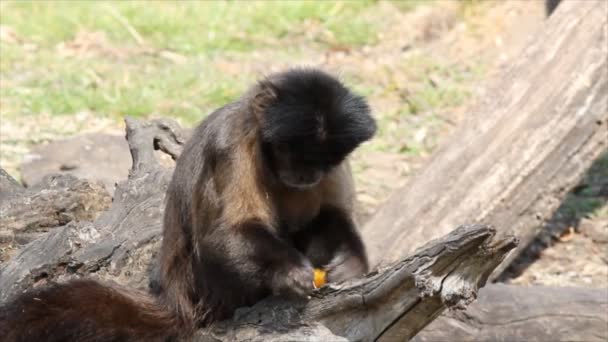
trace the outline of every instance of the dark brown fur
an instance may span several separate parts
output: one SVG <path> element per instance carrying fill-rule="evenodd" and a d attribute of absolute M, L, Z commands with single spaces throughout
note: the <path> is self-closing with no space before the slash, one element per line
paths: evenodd
<path fill-rule="evenodd" d="M 146 295 L 114 285 L 102 284 L 92 280 L 84 279 L 72 281 L 68 285 L 56 284 L 29 291 L 0 309 L 0 340 L 5 341 L 46 341 L 51 342 L 72 341 L 170 341 L 179 335 L 176 317 Z"/>
<path fill-rule="evenodd" d="M 168 339 L 187 336 L 198 326 L 231 317 L 237 307 L 251 305 L 269 295 L 276 294 L 303 298 L 312 291 L 312 266 L 327 268 L 329 281 L 340 281 L 365 273 L 369 267 L 364 247 L 356 230 L 353 215 L 354 186 L 346 157 L 357 145 L 373 136 L 375 126 L 363 99 L 352 94 L 337 81 L 326 74 L 313 70 L 295 70 L 273 76 L 252 88 L 241 100 L 223 107 L 211 114 L 197 127 L 178 160 L 167 194 L 162 245 L 155 290 L 159 298 L 158 304 L 143 296 L 90 281 L 73 282 L 19 297 L 0 311 L 14 326 L 0 326 L 26 342 L 59 329 L 58 335 L 89 341 Z M 57 325 L 57 319 L 63 319 L 73 325 Z M 35 300 L 39 297 L 48 305 L 43 307 Z M 77 317 L 86 318 L 79 327 Z M 70 293 L 63 300 L 60 293 Z M 44 314 L 59 313 L 51 318 Z"/>

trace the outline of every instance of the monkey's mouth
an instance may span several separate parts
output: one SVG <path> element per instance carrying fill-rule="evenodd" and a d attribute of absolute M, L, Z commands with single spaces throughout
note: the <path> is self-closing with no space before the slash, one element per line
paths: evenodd
<path fill-rule="evenodd" d="M 291 188 L 292 188 L 296 190 L 307 190 L 312 188 L 316 186 L 319 182 L 313 182 L 315 183 L 301 184 L 303 183 L 293 184 L 286 184 Z"/>
<path fill-rule="evenodd" d="M 322 177 L 320 176 L 312 178 L 304 179 L 300 177 L 296 177 L 286 176 L 281 175 L 281 182 L 286 186 L 293 189 L 298 190 L 307 190 L 312 188 L 316 186 L 320 183 Z"/>

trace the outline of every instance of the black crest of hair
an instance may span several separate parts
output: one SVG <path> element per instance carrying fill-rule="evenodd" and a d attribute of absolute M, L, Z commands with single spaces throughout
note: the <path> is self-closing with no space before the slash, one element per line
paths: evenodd
<path fill-rule="evenodd" d="M 296 155 L 309 159 L 322 158 L 330 160 L 318 160 L 323 164 L 338 164 L 347 155 L 363 142 L 368 140 L 375 134 L 376 124 L 370 113 L 370 108 L 364 98 L 351 92 L 345 85 L 336 78 L 318 69 L 298 68 L 274 75 L 261 82 L 261 87 L 268 87 L 275 97 L 263 113 L 261 132 L 264 143 L 289 145 Z"/>

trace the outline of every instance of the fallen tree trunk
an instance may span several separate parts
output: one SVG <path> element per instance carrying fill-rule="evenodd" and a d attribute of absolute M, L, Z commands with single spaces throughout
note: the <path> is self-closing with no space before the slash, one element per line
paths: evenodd
<path fill-rule="evenodd" d="M 64 225 L 72 221 L 89 221 L 94 219 L 98 213 L 107 209 L 111 202 L 111 198 L 101 184 L 94 183 L 67 175 L 52 175 L 45 177 L 41 183 L 32 188 L 23 188 L 10 177 L 6 172 L 1 172 L 0 177 L 0 184 L 4 184 L 1 189 L 3 198 L 0 204 L 0 231 L 9 232 L 18 244 L 24 244 L 52 228 Z"/>
<path fill-rule="evenodd" d="M 252 308 L 241 308 L 233 320 L 219 323 L 198 333 L 197 341 L 270 341 L 298 340 L 321 341 L 346 339 L 351 340 L 391 340 L 396 336 L 407 339 L 413 336 L 448 306 L 463 306 L 474 300 L 478 288 L 484 285 L 488 276 L 517 243 L 511 236 L 494 239 L 495 229 L 482 225 L 469 225 L 455 230 L 445 237 L 431 242 L 408 258 L 368 274 L 365 278 L 341 284 L 332 284 L 316 292 L 314 298 L 305 303 L 286 302 L 273 298 L 260 302 Z M 128 180 L 117 185 L 111 207 L 94 221 L 71 221 L 28 244 L 4 266 L 0 273 L 0 301 L 5 300 L 32 287 L 79 276 L 85 276 L 109 279 L 141 289 L 146 289 L 152 260 L 159 247 L 164 196 L 172 171 L 163 167 L 157 161 L 154 149 L 159 148 L 176 157 L 181 151 L 186 133 L 170 120 L 157 120 L 150 122 L 127 120 L 127 137 L 133 159 L 132 168 Z M 15 200 L 28 196 L 20 189 L 16 189 Z"/>
<path fill-rule="evenodd" d="M 446 234 L 459 222 L 487 222 L 500 228 L 502 233 L 516 235 L 522 242 L 499 269 L 495 276 L 532 241 L 567 193 L 578 181 L 592 163 L 608 146 L 608 64 L 607 1 L 572 1 L 563 3 L 512 66 L 499 76 L 472 111 L 471 120 L 464 122 L 433 156 L 432 160 L 402 189 L 396 191 L 363 228 L 363 234 L 373 263 L 380 264 L 398 260 L 429 240 Z"/>
<path fill-rule="evenodd" d="M 583 342 L 608 340 L 608 289 L 568 288 L 541 286 L 526 287 L 496 284 L 487 286 L 481 290 L 478 299 L 463 311 L 444 314 L 428 326 L 412 340 L 416 342 L 434 341 L 476 341 L 480 342 L 511 341 L 579 341 Z"/>
<path fill-rule="evenodd" d="M 25 189 L 13 178 L 3 169 L 0 168 L 0 196 L 2 196 L 3 201 L 6 200 L 13 195 L 19 194 L 21 192 Z"/>
<path fill-rule="evenodd" d="M 515 244 L 514 239 L 493 240 L 494 230 L 485 226 L 461 226 L 445 237 L 430 243 L 416 252 L 413 256 L 386 268 L 375 271 L 360 280 L 324 287 L 306 304 L 283 303 L 279 305 L 273 300 L 263 301 L 253 307 L 237 313 L 234 321 L 222 323 L 200 333 L 198 341 L 287 341 L 328 341 L 341 340 L 327 334 L 326 328 L 333 334 L 345 338 L 349 341 L 406 341 L 412 337 L 447 306 L 463 306 L 475 298 L 478 287 L 483 286 L 489 274 Z"/>
<path fill-rule="evenodd" d="M 173 120 L 157 120 L 150 122 L 127 120 L 127 137 L 133 161 L 129 178 L 117 185 L 111 207 L 100 215 L 94 222 L 70 220 L 66 225 L 55 228 L 45 235 L 28 244 L 4 266 L 0 274 L 0 301 L 27 288 L 55 280 L 60 280 L 74 275 L 78 276 L 92 274 L 101 278 L 113 279 L 136 288 L 146 289 L 149 264 L 159 247 L 164 196 L 172 171 L 161 166 L 155 155 L 154 146 L 161 146 L 171 155 L 176 156 L 185 140 L 184 133 Z M 22 201 L 28 193 L 18 193 L 12 201 Z M 68 192 L 71 181 L 64 184 L 63 192 Z"/>

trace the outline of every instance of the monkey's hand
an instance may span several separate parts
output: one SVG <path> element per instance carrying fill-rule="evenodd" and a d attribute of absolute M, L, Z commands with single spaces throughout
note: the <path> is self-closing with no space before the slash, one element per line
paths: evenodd
<path fill-rule="evenodd" d="M 263 268 L 263 275 L 254 272 L 242 273 L 255 278 L 259 276 L 263 277 L 264 284 L 276 295 L 296 297 L 306 297 L 313 289 L 313 268 L 311 262 L 301 253 L 282 239 L 278 238 L 268 227 L 258 222 L 251 222 L 232 231 L 238 232 L 237 236 L 241 238 L 241 246 L 247 247 L 238 249 L 239 254 L 231 259 L 240 260 L 241 265 L 246 265 L 246 261 L 256 261 L 257 263 L 250 268 L 259 273 Z"/>
<path fill-rule="evenodd" d="M 327 282 L 339 282 L 360 276 L 368 272 L 368 267 L 367 262 L 360 257 L 346 251 L 337 253 L 328 265 L 323 268 L 327 270 Z"/>
<path fill-rule="evenodd" d="M 272 294 L 290 297 L 305 297 L 309 295 L 314 288 L 313 283 L 314 277 L 314 273 L 312 265 L 305 257 L 302 256 L 298 262 L 287 262 L 275 271 L 273 275 L 271 287 L 274 293 Z"/>

